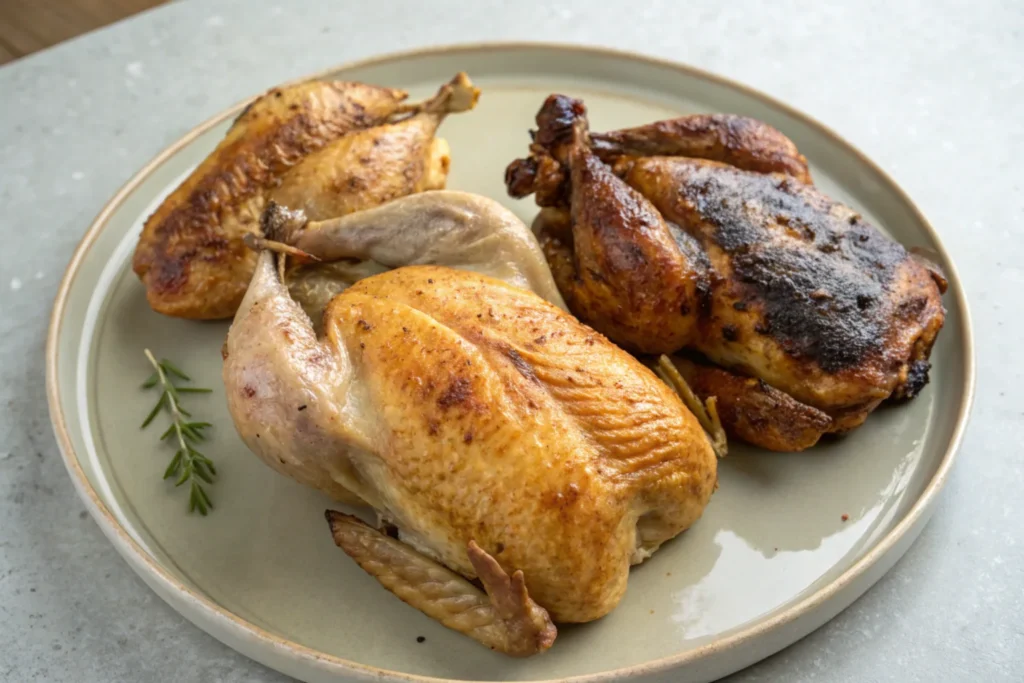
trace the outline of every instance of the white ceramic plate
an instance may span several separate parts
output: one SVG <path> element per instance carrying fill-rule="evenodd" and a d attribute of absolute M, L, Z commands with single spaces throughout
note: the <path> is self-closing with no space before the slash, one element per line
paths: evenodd
<path fill-rule="evenodd" d="M 179 612 L 222 641 L 263 663 L 304 680 L 428 681 L 446 680 L 705 681 L 733 672 L 790 644 L 841 611 L 890 568 L 921 530 L 948 473 L 967 418 L 973 384 L 972 342 L 966 305 L 956 272 L 930 225 L 893 181 L 857 151 L 821 125 L 764 95 L 693 69 L 605 50 L 539 45 L 489 45 L 449 48 L 380 58 L 330 71 L 329 76 L 407 88 L 414 97 L 427 95 L 459 69 L 468 71 L 484 92 L 477 111 L 451 118 L 441 130 L 452 146 L 453 166 L 448 187 L 486 194 L 504 201 L 528 222 L 536 210 L 532 202 L 508 200 L 501 177 L 509 160 L 524 155 L 535 112 L 549 92 L 563 92 L 586 100 L 594 129 L 612 129 L 690 112 L 723 111 L 751 115 L 782 129 L 809 158 L 817 184 L 905 243 L 933 250 L 950 277 L 947 323 L 934 350 L 932 384 L 911 404 L 878 410 L 858 432 L 801 454 L 772 454 L 736 446 L 720 467 L 720 488 L 700 522 L 633 572 L 623 604 L 600 622 L 562 629 L 552 651 L 525 661 L 505 658 L 439 626 L 386 592 L 334 546 L 322 518 L 328 499 L 272 472 L 247 451 L 234 432 L 220 391 L 191 400 L 215 425 L 207 450 L 222 474 L 211 490 L 217 509 L 207 518 L 186 514 L 184 496 L 160 478 L 171 452 L 138 427 L 154 397 L 138 389 L 148 372 L 144 347 L 180 362 L 204 384 L 219 387 L 221 346 L 228 323 L 197 323 L 166 318 L 149 311 L 142 287 L 130 270 L 130 257 L 143 220 L 162 198 L 213 148 L 244 103 L 201 125 L 143 169 L 112 200 L 89 228 L 65 275 L 53 313 L 48 346 L 48 393 L 53 423 L 69 472 L 94 518 L 135 571 Z"/>

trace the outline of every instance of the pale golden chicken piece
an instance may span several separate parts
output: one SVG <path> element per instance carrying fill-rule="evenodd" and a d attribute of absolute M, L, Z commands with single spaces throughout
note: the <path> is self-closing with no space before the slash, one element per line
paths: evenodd
<path fill-rule="evenodd" d="M 133 259 L 133 268 L 145 286 L 150 306 L 158 312 L 183 318 L 208 319 L 231 317 L 241 301 L 253 271 L 256 255 L 242 244 L 244 234 L 255 233 L 268 198 L 300 205 L 319 218 L 370 207 L 405 194 L 443 187 L 450 162 L 446 143 L 433 137 L 438 126 L 448 113 L 467 110 L 475 104 L 478 93 L 464 73 L 458 75 L 428 101 L 415 105 L 403 104 L 406 92 L 361 83 L 314 81 L 273 89 L 246 108 L 211 155 L 162 203 L 146 222 Z"/>
<path fill-rule="evenodd" d="M 533 191 L 544 208 L 534 224 L 562 293 L 576 315 L 627 348 L 643 353 L 698 352 L 723 370 L 714 373 L 680 359 L 700 396 L 717 386 L 723 422 L 732 435 L 775 450 L 799 450 L 814 444 L 822 433 L 847 431 L 859 425 L 883 399 L 913 397 L 927 381 L 929 351 L 945 317 L 940 296 L 946 284 L 937 268 L 911 254 L 848 208 L 797 178 L 808 179 L 804 158 L 775 130 L 751 124 L 739 128 L 753 132 L 729 146 L 716 147 L 681 123 L 668 122 L 594 137 L 592 146 L 582 102 L 552 95 L 541 109 L 531 158 L 512 162 L 505 177 L 511 194 L 519 197 Z M 753 169 L 749 171 L 717 161 L 679 156 L 641 156 L 647 150 L 721 158 Z M 760 396 L 742 392 L 743 377 L 760 379 L 770 391 Z M 673 146 L 651 131 L 685 132 Z M 699 117 L 698 133 L 706 128 L 705 117 Z M 752 146 L 751 154 L 740 153 L 741 145 Z"/>
<path fill-rule="evenodd" d="M 395 123 L 387 123 L 347 134 L 310 155 L 283 177 L 280 185 L 269 194 L 270 199 L 288 208 L 302 210 L 309 220 L 316 221 L 337 217 L 376 206 L 393 199 L 419 192 L 444 188 L 451 161 L 449 146 L 444 139 L 435 137 L 438 128 L 448 114 L 470 110 L 475 106 L 479 93 L 464 74 L 460 74 L 434 97 L 420 107 L 418 113 Z"/>
<path fill-rule="evenodd" d="M 263 215 L 263 233 L 269 238 L 319 256 L 323 261 L 288 273 L 289 291 L 317 325 L 331 299 L 356 281 L 394 267 L 421 264 L 442 265 L 482 273 L 534 292 L 563 309 L 565 305 L 534 237 L 520 219 L 499 203 L 482 196 L 456 191 L 433 191 L 402 198 L 372 209 L 324 221 L 309 221 L 305 213 L 272 204 Z"/>
<path fill-rule="evenodd" d="M 716 460 L 707 437 L 676 395 L 643 365 L 559 308 L 527 290 L 475 272 L 433 265 L 405 266 L 360 280 L 335 297 L 326 308 L 321 337 L 281 281 L 274 254 L 265 250 L 225 345 L 224 379 L 230 412 L 246 445 L 272 468 L 345 501 L 372 506 L 391 538 L 342 513 L 327 513 L 335 541 L 383 585 L 419 610 L 497 650 L 521 657 L 545 650 L 556 637 L 553 623 L 595 620 L 613 609 L 625 591 L 628 569 L 698 520 L 716 485 Z M 423 263 L 439 241 L 457 246 L 434 252 L 439 259 L 462 250 L 462 269 L 479 256 L 484 270 L 495 271 L 487 250 L 475 250 L 482 234 L 479 221 L 450 221 L 440 211 L 422 209 L 419 221 L 400 208 L 401 221 L 385 221 L 385 207 L 348 216 L 343 230 L 289 226 L 287 216 L 268 217 L 268 226 L 319 258 L 348 257 L 398 265 L 396 258 Z M 543 258 L 535 243 L 498 270 L 520 283 Z M 393 202 L 406 204 L 449 193 L 426 193 Z M 533 239 L 521 222 L 517 234 Z M 484 592 L 469 581 L 479 578 Z"/>

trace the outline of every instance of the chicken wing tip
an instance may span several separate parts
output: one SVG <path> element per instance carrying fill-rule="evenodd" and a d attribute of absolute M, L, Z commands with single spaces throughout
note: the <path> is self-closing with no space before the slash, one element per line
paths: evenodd
<path fill-rule="evenodd" d="M 472 541 L 468 545 L 470 560 L 484 585 L 486 594 L 463 577 L 398 540 L 386 536 L 352 515 L 329 509 L 324 512 L 335 543 L 387 589 L 409 604 L 450 628 L 466 635 L 491 648 L 515 657 L 525 657 L 546 651 L 553 643 L 558 633 L 546 610 L 535 603 L 528 595 L 523 574 L 518 571 L 510 578 L 494 558 Z"/>

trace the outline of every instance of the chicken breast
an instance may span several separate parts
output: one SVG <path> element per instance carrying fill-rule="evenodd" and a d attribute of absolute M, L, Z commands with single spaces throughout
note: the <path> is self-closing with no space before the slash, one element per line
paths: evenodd
<path fill-rule="evenodd" d="M 476 272 L 433 265 L 404 266 L 359 280 L 331 300 L 324 314 L 322 337 L 284 285 L 273 254 L 265 250 L 225 345 L 224 380 L 232 419 L 247 446 L 271 467 L 342 500 L 373 506 L 391 538 L 339 512 L 328 513 L 335 541 L 381 583 L 417 608 L 493 648 L 519 656 L 543 651 L 554 640 L 553 622 L 586 622 L 608 614 L 624 596 L 629 569 L 699 519 L 717 483 L 716 459 L 706 434 L 675 393 L 642 364 L 558 307 L 527 290 Z M 323 259 L 336 254 L 365 256 L 382 246 L 380 217 L 357 224 L 358 212 L 343 230 L 302 238 L 303 228 L 278 230 Z M 435 211 L 426 211 L 418 223 L 406 212 L 405 228 L 420 237 L 403 257 L 421 261 L 444 232 L 449 242 L 471 245 L 480 238 L 480 225 L 466 231 L 477 239 L 461 239 Z M 515 280 L 531 268 L 520 264 L 508 275 Z M 408 203 L 430 197 L 430 193 L 398 201 Z M 485 592 L 466 580 L 480 578 Z"/>

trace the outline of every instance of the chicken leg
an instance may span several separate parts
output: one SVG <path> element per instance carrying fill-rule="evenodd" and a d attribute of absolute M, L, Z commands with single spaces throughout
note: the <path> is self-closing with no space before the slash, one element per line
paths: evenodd
<path fill-rule="evenodd" d="M 624 157 L 664 156 L 698 158 L 722 162 L 741 169 L 763 173 L 782 173 L 810 185 L 811 181 L 806 159 L 797 149 L 794 143 L 775 129 L 749 117 L 727 114 L 696 114 L 637 127 L 591 135 L 593 150 L 601 160 L 612 161 Z"/>
<path fill-rule="evenodd" d="M 310 154 L 282 177 L 280 186 L 270 193 L 270 200 L 292 209 L 301 209 L 309 220 L 316 221 L 337 217 L 382 204 L 392 199 L 415 193 L 444 188 L 450 163 L 448 142 L 434 136 L 439 126 L 449 114 L 467 111 L 475 106 L 479 93 L 464 73 L 460 73 L 430 100 L 402 111 L 406 118 L 353 132 L 335 140 L 317 151 Z"/>

